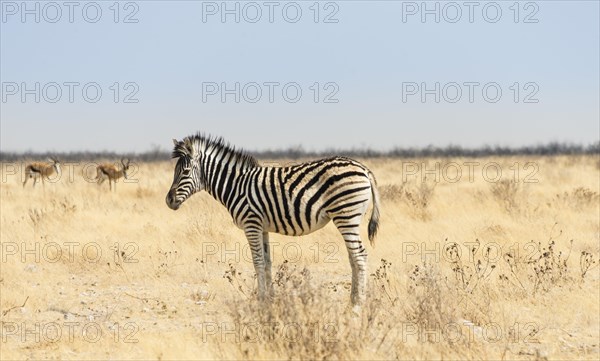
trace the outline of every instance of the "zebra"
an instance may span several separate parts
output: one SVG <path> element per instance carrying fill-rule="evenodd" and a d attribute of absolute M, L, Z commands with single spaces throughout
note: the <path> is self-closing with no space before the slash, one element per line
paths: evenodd
<path fill-rule="evenodd" d="M 367 253 L 361 241 L 359 227 L 370 203 L 374 204 L 368 227 L 368 237 L 372 246 L 379 226 L 379 198 L 374 175 L 367 167 L 355 160 L 339 156 L 283 167 L 260 166 L 257 160 L 243 150 L 238 150 L 220 137 L 213 137 L 197 133 L 180 141 L 173 139 L 174 146 L 172 158 L 176 159 L 173 182 L 166 197 L 166 202 L 169 208 L 176 211 L 192 194 L 204 190 L 227 208 L 235 225 L 244 231 L 251 250 L 253 263 L 258 281 L 258 298 L 262 301 L 273 296 L 269 232 L 292 236 L 306 235 L 324 227 L 331 220 L 342 235 L 348 252 L 352 273 L 351 304 L 358 309 L 366 301 L 367 267 Z"/>

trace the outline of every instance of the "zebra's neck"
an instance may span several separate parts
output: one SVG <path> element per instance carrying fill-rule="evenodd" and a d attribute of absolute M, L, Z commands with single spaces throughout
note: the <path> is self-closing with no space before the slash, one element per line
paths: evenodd
<path fill-rule="evenodd" d="M 219 148 L 206 151 L 202 168 L 205 184 L 205 190 L 226 207 L 229 209 L 234 199 L 235 189 L 238 185 L 240 176 L 254 168 L 258 167 L 257 161 L 252 157 L 243 153 L 227 148 Z"/>

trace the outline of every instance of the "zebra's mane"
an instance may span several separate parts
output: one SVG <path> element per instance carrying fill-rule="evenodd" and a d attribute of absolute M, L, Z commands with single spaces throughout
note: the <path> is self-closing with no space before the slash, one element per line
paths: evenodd
<path fill-rule="evenodd" d="M 216 153 L 233 155 L 230 159 L 234 162 L 254 167 L 259 166 L 258 161 L 244 150 L 239 150 L 232 146 L 221 137 L 214 137 L 209 135 L 205 135 L 201 133 L 197 133 L 196 135 L 186 137 L 183 141 L 178 142 L 174 147 L 172 155 L 173 158 L 179 158 L 183 156 L 191 156 L 195 153 L 200 152 L 206 152 L 209 154 L 216 154 Z"/>

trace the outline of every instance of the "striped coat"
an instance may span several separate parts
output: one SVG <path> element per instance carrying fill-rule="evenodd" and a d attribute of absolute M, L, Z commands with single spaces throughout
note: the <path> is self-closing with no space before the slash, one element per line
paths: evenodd
<path fill-rule="evenodd" d="M 167 206 L 175 210 L 189 197 L 196 192 L 205 190 L 226 207 L 231 215 L 235 224 L 244 231 L 251 247 L 254 266 L 257 273 L 259 298 L 263 298 L 272 292 L 271 283 L 271 257 L 269 253 L 268 233 L 273 232 L 293 236 L 307 235 L 323 227 L 331 220 L 338 229 L 346 244 L 352 270 L 352 283 L 351 300 L 354 305 L 359 305 L 364 301 L 367 275 L 367 253 L 361 242 L 359 228 L 368 207 L 372 202 L 373 208 L 368 227 L 368 237 L 373 244 L 379 221 L 378 192 L 373 174 L 361 163 L 345 157 L 335 157 L 284 167 L 261 167 L 254 158 L 231 147 L 222 140 L 198 135 L 174 142 L 173 157 L 178 159 L 175 169 L 173 183 L 166 197 Z"/>

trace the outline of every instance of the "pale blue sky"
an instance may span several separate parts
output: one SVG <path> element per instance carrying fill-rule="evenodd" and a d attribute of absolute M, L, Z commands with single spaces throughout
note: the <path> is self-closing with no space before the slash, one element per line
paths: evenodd
<path fill-rule="evenodd" d="M 30 9 L 40 6 L 40 23 L 35 23 L 35 14 L 22 16 L 21 2 L 2 1 L 0 64 L 2 88 L 0 149 L 4 151 L 75 151 L 79 150 L 146 151 L 154 144 L 168 150 L 172 139 L 200 131 L 223 136 L 234 144 L 250 149 L 284 148 L 301 144 L 307 149 L 371 147 L 380 150 L 400 147 L 455 144 L 467 147 L 496 144 L 514 146 L 560 141 L 589 144 L 600 139 L 599 1 L 548 1 L 526 2 L 475 2 L 473 23 L 464 2 L 426 2 L 429 9 L 440 6 L 440 23 L 430 14 L 421 22 L 422 2 L 366 1 L 319 2 L 315 8 L 315 1 L 275 2 L 272 24 L 264 2 L 227 2 L 228 7 L 240 6 L 240 23 L 231 15 L 221 22 L 221 1 L 143 1 L 119 3 L 118 23 L 113 22 L 117 11 L 113 1 L 95 1 L 103 12 L 96 23 L 88 22 L 81 12 L 88 2 L 76 2 L 71 24 L 68 7 L 60 4 L 62 15 L 55 24 L 56 9 L 44 2 L 26 2 Z M 224 83 L 230 88 L 258 82 L 263 93 L 259 102 L 234 101 L 234 95 L 227 95 L 223 104 L 219 95 L 208 95 L 202 83 Z M 425 84 L 432 89 L 440 82 L 440 103 L 428 94 L 423 104 L 419 94 L 408 95 L 409 83 Z M 96 82 L 103 92 L 97 104 L 86 101 L 81 94 L 84 84 Z M 297 103 L 286 102 L 281 93 L 283 85 L 296 82 L 303 94 Z M 497 103 L 486 101 L 481 94 L 483 85 L 494 82 L 503 92 Z M 136 103 L 123 103 L 124 96 L 136 88 L 122 89 L 126 82 L 137 83 Z M 337 84 L 337 103 L 323 103 L 324 97 L 336 87 L 323 88 L 327 82 Z M 35 103 L 35 94 L 23 94 L 22 83 L 32 89 L 40 82 L 40 103 Z M 285 5 L 291 21 L 297 6 L 303 12 L 296 23 L 287 22 L 281 13 Z M 56 95 L 52 82 L 60 85 L 63 95 L 55 104 L 46 100 Z M 278 82 L 273 103 L 269 102 L 267 82 Z M 465 82 L 478 82 L 471 104 Z M 72 104 L 69 100 L 67 82 L 77 82 Z M 456 103 L 449 102 L 457 93 L 453 82 L 460 85 L 463 95 Z M 261 8 L 262 16 L 255 24 L 248 21 L 256 15 L 254 4 Z M 115 81 L 121 85 L 118 104 L 113 101 Z M 534 91 L 538 103 L 523 103 L 526 96 Z M 313 102 L 315 82 L 320 83 L 319 102 Z M 96 8 L 87 5 L 88 20 L 94 20 Z M 494 3 L 503 11 L 497 22 L 492 23 L 496 9 Z M 456 23 L 448 22 L 457 16 L 455 4 L 461 8 L 462 15 Z M 248 85 L 246 98 L 254 98 L 256 88 Z M 137 23 L 123 23 L 126 15 L 132 13 Z M 331 13 L 336 23 L 324 23 L 326 15 Z M 514 82 L 521 87 L 515 104 Z M 481 13 L 486 5 L 488 20 Z M 318 23 L 313 22 L 319 7 Z M 495 96 L 494 86 L 487 94 Z"/>

